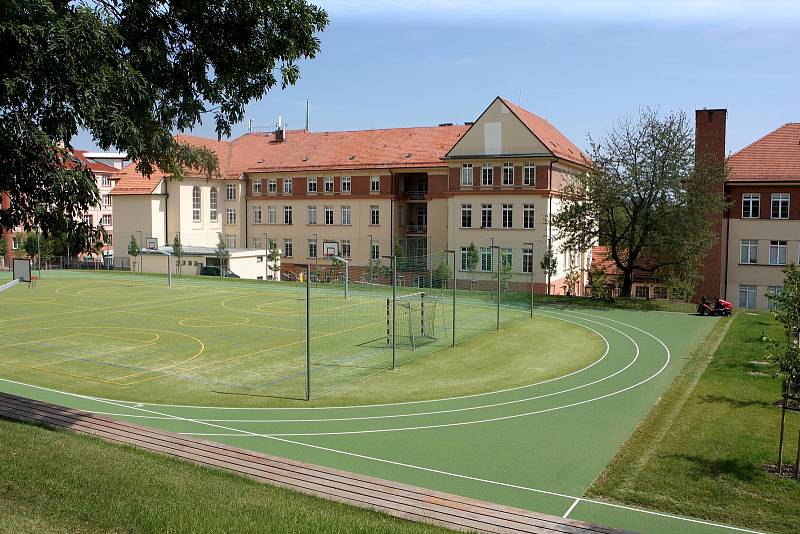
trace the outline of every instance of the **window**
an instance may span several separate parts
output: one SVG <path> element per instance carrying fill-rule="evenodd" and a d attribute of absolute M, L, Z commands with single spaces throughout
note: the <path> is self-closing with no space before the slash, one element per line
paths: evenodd
<path fill-rule="evenodd" d="M 111 181 L 108 175 L 103 175 L 101 179 L 102 180 L 101 182 L 103 187 L 110 187 L 111 185 Z"/>
<path fill-rule="evenodd" d="M 215 187 L 210 189 L 210 196 L 209 213 L 210 221 L 215 222 L 218 220 L 218 191 Z M 199 216 L 198 219 L 194 219 L 199 221 Z"/>
<path fill-rule="evenodd" d="M 789 193 L 773 193 L 771 196 L 771 219 L 789 219 Z"/>
<path fill-rule="evenodd" d="M 268 209 L 268 224 L 276 224 L 277 221 L 276 216 L 276 207 L 274 206 L 268 206 L 267 211 Z"/>
<path fill-rule="evenodd" d="M 514 180 L 514 168 L 513 163 L 503 163 L 502 176 L 502 185 L 507 186 L 513 186 Z"/>
<path fill-rule="evenodd" d="M 370 207 L 370 224 L 373 225 L 378 225 L 380 224 L 379 219 L 379 207 L 374 205 Z"/>
<path fill-rule="evenodd" d="M 469 251 L 468 247 L 460 247 L 460 258 L 461 256 L 460 269 L 462 271 L 468 271 L 469 259 Z"/>
<path fill-rule="evenodd" d="M 493 186 L 493 167 L 489 164 L 482 164 L 482 186 Z"/>
<path fill-rule="evenodd" d="M 226 209 L 226 224 L 231 225 L 235 225 L 236 223 L 236 210 L 231 208 L 227 208 L 229 209 Z"/>
<path fill-rule="evenodd" d="M 292 206 L 284 206 L 284 224 L 288 224 L 289 225 L 293 224 L 292 210 Z"/>
<path fill-rule="evenodd" d="M 277 179 L 275 178 L 270 178 L 268 181 L 268 193 L 277 193 Z"/>
<path fill-rule="evenodd" d="M 342 213 L 342 224 L 345 225 L 350 225 L 351 223 L 351 213 L 350 206 L 343 206 L 341 207 Z"/>
<path fill-rule="evenodd" d="M 252 222 L 255 224 L 261 224 L 262 222 L 262 207 L 260 206 L 253 206 L 253 213 Z"/>
<path fill-rule="evenodd" d="M 756 308 L 756 293 L 757 287 L 753 285 L 739 285 L 739 308 Z"/>
<path fill-rule="evenodd" d="M 107 233 L 107 240 L 106 244 L 110 246 L 114 245 L 113 244 L 113 236 L 110 232 L 108 235 Z"/>
<path fill-rule="evenodd" d="M 334 191 L 334 177 L 330 176 L 328 176 L 324 178 L 324 190 L 327 194 Z"/>
<path fill-rule="evenodd" d="M 308 209 L 308 224 L 313 225 L 317 224 L 317 217 L 316 206 L 308 206 L 307 211 Z"/>
<path fill-rule="evenodd" d="M 634 295 L 636 298 L 649 299 L 649 286 L 637 285 L 635 289 Z"/>
<path fill-rule="evenodd" d="M 667 288 L 663 286 L 655 286 L 654 289 L 654 293 L 653 297 L 656 299 L 664 300 L 668 299 Z"/>
<path fill-rule="evenodd" d="M 343 240 L 341 241 L 342 253 L 342 257 L 345 258 L 350 258 L 351 256 L 351 251 L 350 240 Z"/>
<path fill-rule="evenodd" d="M 501 251 L 501 262 L 502 267 L 510 269 L 513 264 L 513 250 L 509 248 L 502 248 Z"/>
<path fill-rule="evenodd" d="M 740 263 L 745 264 L 756 264 L 758 260 L 757 259 L 757 250 L 758 240 L 741 240 L 740 259 Z"/>
<path fill-rule="evenodd" d="M 284 178 L 283 181 L 283 193 L 288 194 L 292 193 L 293 189 L 292 184 L 292 179 L 290 178 Z"/>
<path fill-rule="evenodd" d="M 283 252 L 285 257 L 292 257 L 293 255 L 293 244 L 291 239 L 284 239 L 284 248 Z"/>
<path fill-rule="evenodd" d="M 782 295 L 783 291 L 783 286 L 768 286 L 767 291 L 767 295 L 768 311 L 778 311 L 779 307 L 779 303 L 774 298 Z"/>
<path fill-rule="evenodd" d="M 405 224 L 405 208 L 403 205 L 399 205 L 401 206 L 398 206 L 398 225 L 400 226 L 404 226 Z"/>
<path fill-rule="evenodd" d="M 103 214 L 101 220 L 101 224 L 104 226 L 110 226 L 112 223 L 112 216 L 109 214 Z"/>
<path fill-rule="evenodd" d="M 380 192 L 380 177 L 378 176 L 371 176 L 370 183 L 370 191 L 373 192 Z"/>
<path fill-rule="evenodd" d="M 310 193 L 316 193 L 317 191 L 317 178 L 315 177 L 309 177 L 307 181 L 307 191 Z"/>
<path fill-rule="evenodd" d="M 472 228 L 472 204 L 461 204 L 461 228 Z"/>
<path fill-rule="evenodd" d="M 200 187 L 194 186 L 192 190 L 192 217 L 193 221 L 197 222 L 201 220 L 201 198 Z"/>
<path fill-rule="evenodd" d="M 312 239 L 308 240 L 308 257 L 311 258 L 316 258 L 317 256 L 317 241 L 315 240 L 310 240 Z"/>
<path fill-rule="evenodd" d="M 742 195 L 742 218 L 760 218 L 760 194 L 756 193 L 746 193 Z"/>
<path fill-rule="evenodd" d="M 535 181 L 536 171 L 535 165 L 531 162 L 525 162 L 523 168 L 523 185 L 531 186 L 535 185 Z"/>
<path fill-rule="evenodd" d="M 503 228 L 513 228 L 513 204 L 502 204 L 502 224 Z"/>
<path fill-rule="evenodd" d="M 111 206 L 112 202 L 112 199 L 110 195 L 103 195 L 102 197 L 102 201 L 104 206 Z"/>
<path fill-rule="evenodd" d="M 350 192 L 351 190 L 351 177 L 349 176 L 342 176 L 341 179 L 341 191 L 344 192 Z"/>
<path fill-rule="evenodd" d="M 480 271 L 492 271 L 492 249 L 487 247 L 482 247 L 480 250 Z"/>
<path fill-rule="evenodd" d="M 235 184 L 231 183 L 227 183 L 229 184 L 226 184 L 226 200 L 235 200 L 236 198 L 236 188 Z"/>
<path fill-rule="evenodd" d="M 492 224 L 492 204 L 482 204 L 481 211 L 481 228 L 491 228 Z"/>
<path fill-rule="evenodd" d="M 260 194 L 261 192 L 261 179 L 257 179 L 253 181 L 253 192 L 256 193 Z"/>
<path fill-rule="evenodd" d="M 262 242 L 260 238 L 253 238 L 253 248 L 256 249 L 260 249 L 262 245 Z"/>
<path fill-rule="evenodd" d="M 236 236 L 231 234 L 229 234 L 225 236 L 226 240 L 226 246 L 229 250 L 236 247 Z"/>
<path fill-rule="evenodd" d="M 371 245 L 371 258 L 372 260 L 376 260 L 380 258 L 380 253 L 379 246 L 376 242 Z"/>
<path fill-rule="evenodd" d="M 332 206 L 325 206 L 324 209 L 324 224 L 329 225 L 333 225 L 334 223 L 334 211 Z"/>
<path fill-rule="evenodd" d="M 533 272 L 533 249 L 526 248 L 522 250 L 522 272 L 529 274 Z"/>
<path fill-rule="evenodd" d="M 19 240 L 17 236 L 13 236 L 12 239 L 12 250 L 18 250 L 19 248 Z"/>
<path fill-rule="evenodd" d="M 464 163 L 461 167 L 461 187 L 469 187 L 473 186 L 473 165 L 470 163 Z"/>
<path fill-rule="evenodd" d="M 93 225 L 93 216 L 91 215 L 84 215 L 83 218 L 83 222 L 89 226 L 92 227 Z"/>
<path fill-rule="evenodd" d="M 787 261 L 787 241 L 781 241 L 770 241 L 769 254 L 769 265 L 786 265 Z"/>
<path fill-rule="evenodd" d="M 535 212 L 533 204 L 523 204 L 523 228 L 528 229 L 533 229 L 535 226 L 535 218 L 534 216 Z"/>

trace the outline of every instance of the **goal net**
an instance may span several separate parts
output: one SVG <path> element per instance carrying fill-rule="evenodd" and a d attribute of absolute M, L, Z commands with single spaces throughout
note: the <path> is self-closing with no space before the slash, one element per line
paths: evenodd
<path fill-rule="evenodd" d="M 441 314 L 441 296 L 426 292 L 417 292 L 395 297 L 396 315 L 394 324 L 395 332 L 395 347 L 410 347 L 413 351 L 419 346 L 437 340 L 440 333 L 437 328 L 437 320 Z M 390 297 L 387 301 L 387 344 L 391 346 L 392 301 Z"/>

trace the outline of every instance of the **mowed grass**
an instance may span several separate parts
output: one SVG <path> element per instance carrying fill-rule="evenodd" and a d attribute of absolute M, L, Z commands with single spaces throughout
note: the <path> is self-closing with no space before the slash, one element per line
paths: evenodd
<path fill-rule="evenodd" d="M 740 312 L 731 320 L 720 320 L 706 343 L 695 352 L 681 374 L 590 490 L 589 495 L 658 510 L 774 532 L 797 533 L 800 514 L 800 483 L 771 476 L 762 467 L 776 461 L 781 410 L 774 404 L 780 397 L 780 379 L 773 376 L 774 367 L 750 363 L 764 360 L 767 348 L 760 338 L 765 334 L 777 339 L 783 330 L 769 314 Z M 786 461 L 793 461 L 796 448 L 800 414 L 788 413 Z"/>
<path fill-rule="evenodd" d="M 109 444 L 95 438 L 0 419 L 0 532 L 14 533 L 25 532 L 55 533 L 70 532 L 248 532 L 342 533 L 361 532 L 433 533 L 446 531 L 430 525 L 410 522 L 372 511 L 360 509 L 256 482 L 239 476 L 124 446 Z"/>
<path fill-rule="evenodd" d="M 502 309 L 502 331 L 494 332 L 496 311 L 482 295 L 460 290 L 457 306 L 457 346 L 450 349 L 448 323 L 452 309 L 444 297 L 437 301 L 435 315 L 429 299 L 428 318 L 436 320 L 439 338 L 412 351 L 408 346 L 397 349 L 399 367 L 391 371 L 391 352 L 386 343 L 386 292 L 354 291 L 346 302 L 337 288 L 316 291 L 311 304 L 313 401 L 305 402 L 304 290 L 292 284 L 260 284 L 203 277 L 176 278 L 174 287 L 167 287 L 163 278 L 116 273 L 71 273 L 47 272 L 34 290 L 22 285 L 0 293 L 0 321 L 6 349 L 0 357 L 0 377 L 81 394 L 134 401 L 222 406 L 315 406 L 398 402 L 483 393 L 549 379 L 582 368 L 600 357 L 605 345 L 588 330 L 563 321 L 539 316 L 530 321 L 524 308 Z"/>

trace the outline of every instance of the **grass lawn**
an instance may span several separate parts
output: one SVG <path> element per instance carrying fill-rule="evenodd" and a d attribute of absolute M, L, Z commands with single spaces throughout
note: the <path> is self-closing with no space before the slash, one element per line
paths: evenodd
<path fill-rule="evenodd" d="M 587 495 L 659 510 L 775 532 L 797 532 L 800 513 L 800 483 L 766 474 L 763 465 L 777 460 L 780 411 L 774 404 L 780 397 L 780 379 L 773 377 L 774 368 L 749 363 L 765 359 L 766 347 L 760 339 L 764 333 L 774 338 L 782 335 L 782 328 L 768 314 L 739 312 L 732 320 L 721 320 L 705 345 L 695 352 L 680 375 L 590 490 Z M 793 462 L 800 416 L 791 412 L 787 418 L 788 452 L 784 459 Z"/>
<path fill-rule="evenodd" d="M 45 533 L 68 532 L 319 532 L 387 532 L 410 533 L 446 532 L 438 527 L 410 522 L 385 515 L 258 483 L 242 477 L 124 446 L 109 444 L 98 439 L 0 419 L 0 533 L 36 532 Z"/>

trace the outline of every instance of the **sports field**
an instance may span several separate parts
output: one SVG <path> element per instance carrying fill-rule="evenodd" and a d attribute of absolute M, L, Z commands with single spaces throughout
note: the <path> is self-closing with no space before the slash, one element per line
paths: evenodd
<path fill-rule="evenodd" d="M 312 381 L 323 391 L 310 402 L 304 401 L 305 324 L 296 310 L 303 299 L 298 287 L 194 278 L 178 279 L 170 289 L 162 278 L 123 274 L 47 272 L 34 290 L 21 285 L 0 294 L 0 323 L 4 349 L 0 361 L 0 390 L 282 456 L 548 513 L 646 532 L 732 532 L 740 529 L 604 503 L 581 497 L 680 370 L 684 360 L 704 338 L 716 320 L 677 313 L 537 307 L 532 320 L 523 307 L 505 306 L 501 332 L 490 332 L 494 312 L 480 296 L 461 291 L 457 307 L 465 338 L 460 339 L 456 320 L 456 348 L 445 348 L 448 308 L 443 298 L 438 302 L 442 331 L 432 343 L 437 350 L 399 350 L 403 363 L 393 372 L 385 367 L 385 294 L 355 295 L 342 313 L 334 312 L 331 298 L 311 311 L 312 343 L 324 357 L 312 364 Z M 347 343 L 356 347 L 345 360 Z"/>

